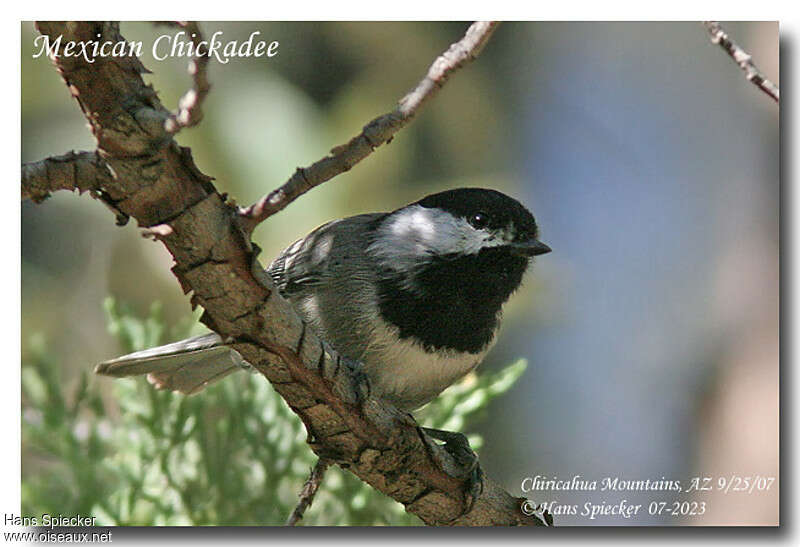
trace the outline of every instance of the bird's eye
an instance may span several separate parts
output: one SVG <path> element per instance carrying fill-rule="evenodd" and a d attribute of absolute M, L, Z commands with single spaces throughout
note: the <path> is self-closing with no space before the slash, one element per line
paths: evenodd
<path fill-rule="evenodd" d="M 487 226 L 489 221 L 489 218 L 487 214 L 483 212 L 479 212 L 474 214 L 470 217 L 468 221 L 473 227 L 477 229 L 481 229 Z"/>

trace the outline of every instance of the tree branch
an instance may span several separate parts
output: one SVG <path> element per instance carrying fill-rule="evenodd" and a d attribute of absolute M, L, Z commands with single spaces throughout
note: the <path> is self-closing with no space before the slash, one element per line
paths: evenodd
<path fill-rule="evenodd" d="M 104 163 L 95 152 L 82 151 L 80 152 L 72 151 L 64 155 L 51 157 L 44 160 L 29 163 L 22 165 L 22 176 L 21 195 L 22 199 L 30 199 L 36 203 L 40 203 L 49 197 L 52 192 L 59 190 L 77 190 L 81 193 L 91 190 L 98 190 L 111 176 Z"/>
<path fill-rule="evenodd" d="M 762 74 L 752 61 L 752 56 L 735 43 L 723 29 L 717 21 L 704 21 L 704 25 L 711 37 L 711 42 L 720 46 L 739 66 L 744 72 L 747 80 L 751 82 L 777 102 L 779 103 L 779 88 Z"/>
<path fill-rule="evenodd" d="M 128 216 L 117 208 L 112 200 L 102 189 L 104 185 L 112 179 L 112 174 L 104 161 L 94 152 L 83 151 L 79 152 L 72 151 L 64 155 L 51 157 L 40 161 L 24 164 L 22 168 L 21 199 L 30 199 L 36 203 L 40 203 L 51 196 L 52 192 L 59 190 L 78 190 L 80 194 L 89 191 L 93 197 L 104 203 L 116 216 L 118 225 L 127 224 Z"/>
<path fill-rule="evenodd" d="M 297 198 L 311 189 L 350 169 L 370 154 L 379 146 L 392 140 L 394 134 L 410 122 L 423 105 L 435 95 L 453 72 L 475 59 L 498 26 L 500 22 L 476 22 L 470 26 L 463 38 L 452 45 L 433 62 L 425 76 L 414 89 L 401 99 L 394 110 L 374 119 L 364 126 L 361 132 L 347 143 L 333 148 L 330 155 L 305 168 L 298 168 L 288 181 L 250 206 L 240 210 L 243 228 L 248 234 L 262 221 L 281 210 Z"/>
<path fill-rule="evenodd" d="M 210 58 L 210 51 L 206 51 L 204 55 L 199 51 L 200 44 L 205 41 L 201 30 L 196 21 L 173 23 L 186 31 L 195 48 L 195 55 L 190 62 L 188 70 L 192 77 L 193 85 L 179 100 L 177 113 L 172 115 L 165 123 L 165 128 L 168 133 L 177 134 L 181 129 L 197 125 L 202 119 L 203 115 L 201 107 L 211 88 L 207 75 L 207 69 Z"/>
<path fill-rule="evenodd" d="M 307 427 L 309 445 L 317 455 L 335 463 L 399 502 L 429 525 L 543 525 L 541 520 L 520 511 L 525 499 L 512 496 L 486 478 L 483 491 L 467 513 L 469 480 L 457 478 L 458 465 L 450 455 L 423 435 L 410 416 L 371 396 L 367 379 L 354 374 L 341 357 L 305 325 L 256 260 L 258 252 L 238 223 L 239 210 L 216 191 L 209 178 L 198 170 L 188 149 L 179 147 L 164 126 L 170 115 L 152 89 L 143 82 L 140 74 L 146 70 L 136 58 L 96 58 L 92 64 L 79 57 L 56 57 L 53 61 L 86 116 L 97 141 L 97 156 L 106 163 L 111 178 L 102 181 L 102 189 L 122 212 L 133 217 L 169 250 L 175 261 L 173 270 L 185 293 L 192 292 L 191 304 L 205 308 L 201 321 L 224 338 L 270 382 Z M 39 22 L 36 28 L 53 39 L 62 34 L 65 41 L 122 40 L 117 23 L 80 22 L 76 23 Z"/>
<path fill-rule="evenodd" d="M 287 526 L 295 526 L 302 518 L 306 510 L 311 504 L 322 481 L 329 464 L 326 460 L 320 458 L 316 463 L 303 487 L 299 497 L 298 503 L 287 521 Z"/>

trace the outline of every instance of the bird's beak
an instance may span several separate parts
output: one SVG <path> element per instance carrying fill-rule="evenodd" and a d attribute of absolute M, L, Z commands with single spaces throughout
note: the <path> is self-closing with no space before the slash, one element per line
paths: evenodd
<path fill-rule="evenodd" d="M 550 247 L 537 239 L 533 239 L 523 242 L 516 242 L 509 245 L 515 251 L 524 256 L 534 256 L 548 253 L 552 251 Z"/>

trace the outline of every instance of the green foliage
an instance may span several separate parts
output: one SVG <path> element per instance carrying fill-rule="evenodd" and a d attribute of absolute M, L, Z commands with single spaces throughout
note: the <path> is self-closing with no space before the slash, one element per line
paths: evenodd
<path fill-rule="evenodd" d="M 60 377 L 57 357 L 49 354 L 41 338 L 31 341 L 31 359 L 22 366 L 23 407 L 23 514 L 51 513 L 93 515 L 101 525 L 282 525 L 296 504 L 297 496 L 316 458 L 305 443 L 305 427 L 265 379 L 255 374 L 235 374 L 192 397 L 154 390 L 143 378 L 114 380 L 112 397 L 102 397 L 101 384 L 88 371 L 81 373 L 77 386 L 67 390 Z M 351 475 L 335 467 L 329 469 L 318 495 L 301 523 L 305 525 L 420 525 L 420 521 L 401 506 Z M 451 388 L 418 413 L 420 421 L 428 426 L 461 431 L 478 418 L 493 398 L 509 389 L 525 369 L 525 361 L 520 361 L 495 374 L 476 375 Z M 163 343 L 165 328 L 157 304 L 143 320 L 109 298 L 106 308 L 110 332 L 117 337 L 124 351 L 135 351 Z M 187 336 L 192 326 L 188 321 L 171 333 L 170 338 Z M 474 435 L 469 440 L 478 449 L 482 439 Z"/>

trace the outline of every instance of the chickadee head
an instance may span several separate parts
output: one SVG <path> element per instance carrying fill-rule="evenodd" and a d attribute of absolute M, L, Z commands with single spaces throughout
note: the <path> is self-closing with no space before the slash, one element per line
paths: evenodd
<path fill-rule="evenodd" d="M 532 257 L 549 252 L 550 248 L 538 240 L 538 229 L 533 215 L 516 200 L 494 190 L 475 188 L 462 188 L 430 195 L 417 202 L 397 210 L 378 220 L 367 252 L 374 257 L 380 269 L 378 294 L 381 314 L 388 321 L 399 328 L 401 338 L 412 337 L 430 349 L 443 349 L 480 353 L 493 341 L 502 305 L 519 286 Z"/>
<path fill-rule="evenodd" d="M 381 220 L 369 251 L 374 254 L 384 266 L 397 271 L 412 270 L 440 259 L 455 259 L 490 251 L 493 256 L 506 255 L 527 258 L 552 251 L 549 247 L 538 240 L 538 228 L 532 214 L 516 200 L 495 190 L 476 188 L 461 188 L 430 195 L 419 201 L 397 210 Z"/>

